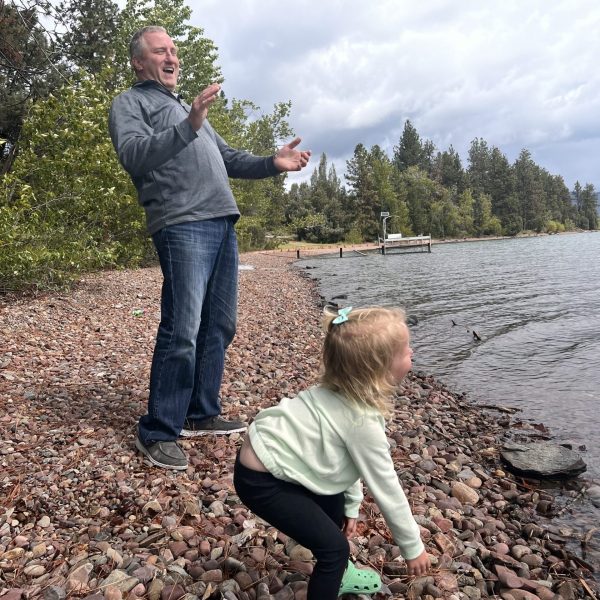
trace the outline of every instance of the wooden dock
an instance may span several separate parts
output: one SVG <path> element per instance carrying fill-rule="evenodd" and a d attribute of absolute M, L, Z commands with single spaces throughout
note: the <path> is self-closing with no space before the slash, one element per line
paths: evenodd
<path fill-rule="evenodd" d="M 405 237 L 401 234 L 390 234 L 383 238 L 379 238 L 380 249 L 382 254 L 384 255 L 390 252 L 403 251 L 401 252 L 412 251 L 428 251 L 430 254 L 432 250 L 432 242 L 431 235 L 424 235 Z"/>

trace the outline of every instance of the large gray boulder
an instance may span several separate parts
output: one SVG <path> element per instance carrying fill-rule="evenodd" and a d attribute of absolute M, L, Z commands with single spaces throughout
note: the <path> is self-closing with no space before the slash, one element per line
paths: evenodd
<path fill-rule="evenodd" d="M 510 469 L 521 475 L 539 478 L 564 478 L 576 476 L 586 471 L 587 466 L 578 454 L 564 446 L 548 442 L 532 442 L 523 444 L 507 443 L 501 451 L 501 456 Z"/>

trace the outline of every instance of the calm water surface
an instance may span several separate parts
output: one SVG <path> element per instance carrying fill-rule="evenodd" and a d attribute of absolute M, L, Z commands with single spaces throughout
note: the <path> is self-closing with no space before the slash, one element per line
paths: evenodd
<path fill-rule="evenodd" d="M 434 375 L 454 390 L 465 392 L 473 401 L 521 408 L 520 418 L 546 424 L 554 441 L 587 446 L 582 456 L 589 467 L 585 477 L 600 482 L 600 246 L 600 232 L 529 238 L 434 245 L 432 253 L 389 254 L 336 258 L 302 260 L 297 266 L 315 268 L 308 272 L 319 280 L 320 293 L 328 300 L 340 295 L 348 295 L 338 303 L 357 307 L 375 304 L 401 306 L 419 321 L 411 330 L 415 369 Z M 585 518 L 597 520 L 599 512 L 592 509 L 594 516 L 587 514 Z M 473 331 L 477 333 L 481 341 L 474 340 Z"/>

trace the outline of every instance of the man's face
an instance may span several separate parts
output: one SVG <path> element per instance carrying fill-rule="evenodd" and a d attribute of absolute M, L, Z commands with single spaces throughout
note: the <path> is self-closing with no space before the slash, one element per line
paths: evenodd
<path fill-rule="evenodd" d="M 133 58 L 132 61 L 138 80 L 154 80 L 160 83 L 168 89 L 174 91 L 177 83 L 179 71 L 179 60 L 177 56 L 177 49 L 170 37 L 167 33 L 161 32 L 148 32 L 143 35 L 143 54 L 141 58 Z"/>

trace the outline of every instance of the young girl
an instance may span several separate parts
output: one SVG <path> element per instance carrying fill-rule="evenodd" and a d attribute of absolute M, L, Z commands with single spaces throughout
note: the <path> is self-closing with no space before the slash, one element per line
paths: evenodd
<path fill-rule="evenodd" d="M 374 308 L 353 309 L 349 307 L 325 317 L 326 334 L 323 355 L 323 371 L 320 385 L 302 392 L 295 398 L 284 398 L 279 405 L 261 411 L 250 426 L 235 464 L 234 485 L 241 500 L 257 515 L 312 552 L 316 562 L 308 587 L 307 600 L 333 600 L 343 593 L 372 594 L 381 588 L 381 580 L 375 571 L 356 569 L 350 561 L 348 539 L 356 535 L 356 523 L 362 498 L 361 477 L 365 481 L 383 514 L 407 564 L 408 574 L 421 575 L 428 570 L 430 563 L 389 453 L 384 420 L 392 411 L 390 400 L 396 385 L 410 371 L 412 354 L 404 313 L 398 309 Z"/>

